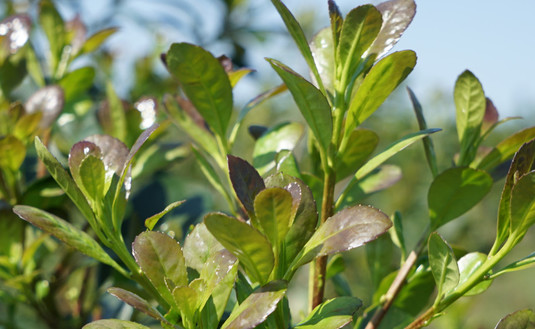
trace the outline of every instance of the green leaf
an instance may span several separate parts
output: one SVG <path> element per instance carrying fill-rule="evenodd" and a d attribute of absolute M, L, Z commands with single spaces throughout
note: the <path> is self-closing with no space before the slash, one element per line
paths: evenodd
<path fill-rule="evenodd" d="M 310 48 L 317 66 L 317 68 L 319 75 L 322 80 L 325 87 L 329 93 L 334 94 L 335 74 L 335 67 L 334 52 L 335 46 L 333 40 L 333 31 L 328 27 L 319 31 L 313 38 L 310 43 Z M 333 3 L 329 0 L 329 4 Z"/>
<path fill-rule="evenodd" d="M 237 257 L 249 276 L 253 281 L 264 285 L 268 280 L 274 265 L 274 257 L 271 246 L 266 237 L 253 227 L 236 219 L 220 213 L 210 213 L 204 218 L 204 222 L 208 230 L 222 245 Z"/>
<path fill-rule="evenodd" d="M 276 308 L 279 301 L 284 297 L 287 287 L 287 283 L 284 281 L 273 281 L 268 284 L 255 291 L 250 295 L 236 308 L 232 312 L 220 329 L 249 329 L 254 328 L 265 320 Z"/>
<path fill-rule="evenodd" d="M 64 90 L 65 100 L 67 102 L 71 101 L 86 91 L 92 86 L 95 75 L 95 69 L 92 67 L 83 67 L 67 73 L 58 83 L 60 87 Z"/>
<path fill-rule="evenodd" d="M 298 166 L 297 161 L 292 151 L 286 150 L 280 150 L 275 157 L 276 166 L 275 171 L 282 173 L 301 179 L 301 174 Z"/>
<path fill-rule="evenodd" d="M 171 291 L 177 286 L 186 286 L 188 282 L 185 260 L 180 245 L 174 239 L 163 233 L 152 231 L 145 231 L 136 237 L 132 245 L 132 252 L 140 268 L 163 298 L 168 302 L 172 301 Z"/>
<path fill-rule="evenodd" d="M 387 216 L 380 211 L 370 206 L 357 205 L 352 207 L 341 210 L 328 219 L 318 228 L 314 234 L 306 244 L 290 268 L 294 271 L 299 266 L 311 261 L 314 257 L 327 255 L 356 248 L 374 240 L 389 229 L 392 224 Z"/>
<path fill-rule="evenodd" d="M 455 257 L 451 248 L 446 242 L 438 233 L 435 232 L 430 235 L 428 242 L 428 247 L 429 263 L 438 289 L 437 302 L 441 300 L 443 296 L 458 285 L 460 277 L 459 270 Z"/>
<path fill-rule="evenodd" d="M 105 170 L 103 162 L 98 158 L 90 154 L 81 161 L 79 169 L 79 174 L 83 189 L 86 193 L 87 198 L 96 204 L 94 207 L 98 207 L 97 204 L 101 201 L 106 193 L 109 186 L 105 186 Z"/>
<path fill-rule="evenodd" d="M 362 304 L 362 303 L 357 297 L 339 297 L 325 301 L 316 307 L 303 321 L 296 325 L 295 329 L 337 329 L 342 327 L 352 321 L 353 315 Z"/>
<path fill-rule="evenodd" d="M 38 113 L 25 114 L 16 121 L 12 134 L 17 138 L 25 143 L 30 142 L 38 132 L 38 127 L 40 123 L 42 118 L 42 112 L 36 112 Z"/>
<path fill-rule="evenodd" d="M 341 76 L 342 82 L 346 86 L 362 61 L 362 56 L 376 38 L 382 26 L 382 20 L 381 13 L 372 5 L 362 5 L 350 11 L 343 22 L 340 38 L 335 57 L 337 63 L 342 68 L 341 72 L 336 72 Z"/>
<path fill-rule="evenodd" d="M 246 161 L 240 158 L 229 155 L 227 156 L 228 162 L 229 174 L 232 185 L 237 196 L 244 208 L 250 216 L 254 216 L 254 199 L 259 192 L 265 188 L 264 181 L 256 170 Z"/>
<path fill-rule="evenodd" d="M 478 169 L 489 171 L 497 166 L 502 163 L 513 157 L 513 156 L 522 145 L 526 143 L 535 138 L 535 127 L 530 127 L 514 134 L 506 138 L 495 147 L 481 160 L 477 166 Z"/>
<path fill-rule="evenodd" d="M 140 324 L 133 322 L 123 320 L 109 319 L 104 320 L 100 320 L 92 322 L 84 326 L 82 329 L 150 329 L 150 328 Z"/>
<path fill-rule="evenodd" d="M 321 80 L 311 51 L 308 44 L 307 40 L 301 27 L 295 18 L 284 4 L 279 0 L 272 0 L 273 4 L 279 13 L 285 24 L 290 34 L 294 40 L 297 46 L 304 58 L 309 68 L 313 74 L 321 89 L 323 89 Z"/>
<path fill-rule="evenodd" d="M 345 140 L 352 131 L 371 115 L 386 99 L 401 82 L 405 79 L 415 66 L 416 62 L 416 55 L 412 50 L 407 50 L 393 53 L 384 58 L 372 67 L 354 94 L 349 106 L 347 120 L 344 137 Z"/>
<path fill-rule="evenodd" d="M 403 225 L 401 213 L 397 211 L 392 215 L 392 219 L 394 230 L 390 230 L 392 241 L 401 251 L 401 261 L 405 261 L 407 252 L 404 235 Z"/>
<path fill-rule="evenodd" d="M 99 31 L 89 37 L 85 42 L 80 52 L 81 54 L 85 54 L 96 50 L 112 35 L 116 32 L 117 32 L 118 28 L 114 27 L 110 27 L 112 28 L 107 28 Z"/>
<path fill-rule="evenodd" d="M 380 285 L 382 278 L 389 274 L 392 270 L 391 266 L 393 258 L 393 245 L 391 237 L 385 234 L 376 239 L 376 240 L 369 243 L 365 246 L 367 263 L 371 276 L 373 285 L 375 289 Z"/>
<path fill-rule="evenodd" d="M 335 276 L 342 273 L 346 268 L 346 263 L 342 255 L 343 254 L 336 254 L 331 257 L 330 257 L 326 270 L 326 278 L 327 280 L 334 277 Z"/>
<path fill-rule="evenodd" d="M 107 291 L 114 296 L 128 304 L 138 310 L 150 316 L 151 317 L 160 321 L 166 321 L 164 318 L 156 308 L 152 306 L 145 300 L 139 296 L 129 291 L 120 288 L 114 287 L 110 287 Z"/>
<path fill-rule="evenodd" d="M 172 293 L 177 306 L 180 311 L 181 317 L 184 324 L 186 328 L 191 328 L 195 323 L 195 314 L 199 307 L 199 294 L 201 290 L 195 289 L 190 286 L 179 286 L 174 289 Z M 202 280 L 197 279 L 191 282 L 193 286 L 195 282 L 196 283 L 202 283 Z"/>
<path fill-rule="evenodd" d="M 470 71 L 466 70 L 458 77 L 455 85 L 454 94 L 454 99 L 456 107 L 456 119 L 458 136 L 461 146 L 459 165 L 463 166 L 471 162 L 473 157 L 471 154 L 477 149 L 477 145 L 474 145 L 480 134 L 480 130 L 484 117 L 486 105 L 486 98 L 482 87 L 479 81 Z"/>
<path fill-rule="evenodd" d="M 517 243 L 521 240 L 528 230 L 535 222 L 535 171 L 532 171 L 521 177 L 513 187 L 511 198 L 510 212 L 511 212 L 511 228 L 512 233 L 515 237 L 515 242 Z"/>
<path fill-rule="evenodd" d="M 531 309 L 526 309 L 512 313 L 501 319 L 495 328 L 496 329 L 535 329 L 535 314 Z"/>
<path fill-rule="evenodd" d="M 122 141 L 126 141 L 127 133 L 127 126 L 125 112 L 126 109 L 123 106 L 122 100 L 117 95 L 111 81 L 106 82 L 106 95 L 108 103 L 109 111 L 109 118 L 112 124 L 112 129 L 109 133 L 114 137 Z"/>
<path fill-rule="evenodd" d="M 459 259 L 458 264 L 460 274 L 459 285 L 461 285 L 467 281 L 485 262 L 487 259 L 487 255 L 479 252 L 472 252 L 465 255 Z M 466 296 L 471 296 L 479 294 L 485 291 L 491 284 L 493 280 L 483 280 L 463 295 Z"/>
<path fill-rule="evenodd" d="M 187 266 L 196 270 L 200 273 L 210 258 L 215 254 L 224 249 L 223 245 L 221 245 L 207 229 L 204 223 L 199 223 L 194 228 L 185 238 L 183 252 Z"/>
<path fill-rule="evenodd" d="M 265 132 L 256 142 L 253 151 L 253 165 L 258 171 L 260 175 L 264 175 L 275 166 L 275 160 L 276 154 L 282 150 L 293 150 L 296 145 L 303 135 L 304 129 L 302 125 L 298 123 L 282 123 Z"/>
<path fill-rule="evenodd" d="M 0 138 L 0 168 L 13 172 L 17 172 L 24 160 L 26 155 L 26 147 L 19 139 L 12 135 L 8 135 Z"/>
<path fill-rule="evenodd" d="M 380 31 L 367 53 L 372 54 L 377 54 L 376 58 L 380 58 L 390 50 L 398 41 L 403 33 L 413 20 L 416 12 L 416 3 L 412 0 L 391 0 L 378 4 L 376 7 L 382 15 L 382 19 L 383 23 Z"/>
<path fill-rule="evenodd" d="M 114 268 L 122 274 L 126 275 L 124 269 L 115 262 L 102 248 L 97 242 L 86 233 L 80 230 L 64 220 L 54 215 L 39 209 L 28 206 L 16 205 L 13 210 L 19 217 L 53 235 L 71 247 L 97 260 Z"/>
<path fill-rule="evenodd" d="M 337 48 L 339 43 L 340 35 L 342 29 L 343 21 L 344 20 L 342 14 L 340 10 L 334 1 L 335 0 L 329 0 L 328 2 L 329 16 L 331 24 L 330 30 L 328 27 L 321 31 L 328 30 L 331 34 L 331 39 L 333 43 L 331 46 L 331 52 L 334 56 L 333 50 Z"/>
<path fill-rule="evenodd" d="M 212 186 L 222 195 L 228 198 L 232 204 L 231 197 L 229 193 L 225 188 L 219 176 L 210 162 L 206 158 L 203 154 L 202 154 L 194 147 L 192 147 L 193 154 L 194 154 L 198 164 L 202 172 Z"/>
<path fill-rule="evenodd" d="M 279 250 L 291 225 L 296 210 L 292 211 L 293 205 L 292 195 L 285 189 L 275 187 L 265 189 L 258 193 L 254 201 L 254 206 L 256 218 L 252 222 L 255 227 L 265 234 L 273 247 Z"/>
<path fill-rule="evenodd" d="M 161 217 L 162 217 L 171 211 L 185 202 L 185 200 L 181 200 L 183 201 L 177 201 L 170 204 L 163 210 L 160 212 L 150 217 L 145 220 L 145 226 L 149 229 L 147 230 L 152 230 Z"/>
<path fill-rule="evenodd" d="M 315 87 L 309 82 L 285 65 L 273 59 L 268 59 L 272 67 L 276 71 L 287 86 L 291 93 L 299 109 L 309 126 L 322 149 L 326 151 L 331 141 L 333 126 L 330 106 L 324 95 Z"/>
<path fill-rule="evenodd" d="M 53 2 L 49 0 L 40 1 L 39 14 L 39 22 L 48 40 L 51 55 L 50 59 L 52 64 L 52 70 L 54 74 L 59 63 L 62 51 L 65 44 L 65 35 L 66 37 L 64 22 L 60 15 L 54 6 Z"/>
<path fill-rule="evenodd" d="M 432 183 L 428 192 L 428 200 L 429 214 L 431 222 L 431 229 L 434 230 L 465 213 L 478 203 L 490 190 L 493 180 L 486 172 L 466 167 L 460 167 L 446 170 L 435 178 Z"/>
<path fill-rule="evenodd" d="M 379 154 L 375 156 L 363 165 L 355 174 L 355 178 L 359 180 L 369 174 L 387 160 L 415 142 L 433 133 L 440 131 L 440 129 L 429 129 L 409 134 L 405 136 L 399 140 L 389 145 L 384 151 Z"/>
<path fill-rule="evenodd" d="M 366 161 L 373 152 L 378 144 L 379 138 L 375 132 L 367 129 L 357 129 L 352 132 L 348 140 L 348 146 L 343 153 L 337 153 L 336 156 L 335 169 L 337 182 L 356 172 Z"/>
<path fill-rule="evenodd" d="M 166 57 L 167 65 L 170 73 L 178 79 L 185 93 L 193 104 L 209 125 L 212 130 L 222 138 L 226 140 L 226 132 L 232 112 L 233 101 L 232 94 L 232 88 L 228 76 L 218 60 L 211 54 L 200 47 L 185 43 L 174 43 L 170 48 Z"/>

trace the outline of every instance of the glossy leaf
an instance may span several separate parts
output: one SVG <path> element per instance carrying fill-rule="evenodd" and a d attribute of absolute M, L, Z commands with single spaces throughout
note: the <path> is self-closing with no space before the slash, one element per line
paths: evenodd
<path fill-rule="evenodd" d="M 481 127 L 485 113 L 486 103 L 485 95 L 482 87 L 479 81 L 470 71 L 466 70 L 458 77 L 455 86 L 454 93 L 454 97 L 456 108 L 456 119 L 458 136 L 461 144 L 461 153 L 459 163 L 461 165 L 467 165 L 462 160 L 466 158 L 470 162 L 470 153 L 476 145 L 473 144 L 479 136 Z"/>
<path fill-rule="evenodd" d="M 303 248 L 293 265 L 293 269 L 312 260 L 314 257 L 327 255 L 356 248 L 376 239 L 380 235 L 384 233 L 390 228 L 392 224 L 387 216 L 380 211 L 370 206 L 357 205 L 340 211 L 328 219 L 321 225 Z"/>
<path fill-rule="evenodd" d="M 513 187 L 511 198 L 510 213 L 511 211 L 511 230 L 515 236 L 516 241 L 520 241 L 527 231 L 535 222 L 535 171 L 532 171 L 521 177 Z"/>
<path fill-rule="evenodd" d="M 193 104 L 209 125 L 212 130 L 222 138 L 226 139 L 226 133 L 232 111 L 233 102 L 232 95 L 232 88 L 228 77 L 224 69 L 216 58 L 211 54 L 200 47 L 185 43 L 174 43 L 170 48 L 166 56 L 167 66 L 169 70 L 179 81 L 185 93 Z"/>
<path fill-rule="evenodd" d="M 11 135 L 0 137 L 0 168 L 14 172 L 18 171 L 24 160 L 26 155 L 26 148 L 24 144 L 17 138 Z"/>
<path fill-rule="evenodd" d="M 107 28 L 99 31 L 89 37 L 82 46 L 81 53 L 87 53 L 92 52 L 96 50 L 112 35 L 116 32 L 117 32 L 118 28 L 112 27 L 111 28 Z"/>
<path fill-rule="evenodd" d="M 183 252 L 187 266 L 196 270 L 200 273 L 210 258 L 215 254 L 224 249 L 223 245 L 221 245 L 207 229 L 204 223 L 199 223 L 194 228 L 185 238 Z"/>
<path fill-rule="evenodd" d="M 71 101 L 86 91 L 92 86 L 95 75 L 95 69 L 92 67 L 83 67 L 70 72 L 69 72 L 58 82 L 59 86 L 63 89 L 66 102 Z"/>
<path fill-rule="evenodd" d="M 103 263 L 111 266 L 123 274 L 126 273 L 102 248 L 97 242 L 86 233 L 80 230 L 64 220 L 54 215 L 39 209 L 28 206 L 19 205 L 14 207 L 13 211 L 21 218 L 32 224 L 53 235 L 71 247 Z"/>
<path fill-rule="evenodd" d="M 175 286 L 186 286 L 188 283 L 185 261 L 180 245 L 174 239 L 163 233 L 152 231 L 145 231 L 136 237 L 132 245 L 132 252 L 140 268 L 163 298 L 168 302 L 172 300 L 171 291 Z"/>
<path fill-rule="evenodd" d="M 437 285 L 438 291 L 437 301 L 441 300 L 442 296 L 447 293 L 458 285 L 460 277 L 459 270 L 455 257 L 451 248 L 439 234 L 435 232 L 430 235 L 428 242 L 428 248 L 429 262 L 433 276 Z"/>
<path fill-rule="evenodd" d="M 313 85 L 291 69 L 280 62 L 272 59 L 268 59 L 271 65 L 287 86 L 291 93 L 299 109 L 309 126 L 322 149 L 327 150 L 331 140 L 333 127 L 332 123 L 331 108 L 325 96 Z"/>
<path fill-rule="evenodd" d="M 465 255 L 459 259 L 458 264 L 460 274 L 459 285 L 461 285 L 465 282 L 484 264 L 487 259 L 487 255 L 477 252 L 472 252 Z M 485 280 L 474 286 L 474 287 L 464 294 L 464 296 L 471 296 L 479 294 L 485 291 L 491 284 L 493 280 Z"/>
<path fill-rule="evenodd" d="M 165 320 L 162 315 L 157 311 L 155 307 L 151 306 L 148 302 L 139 296 L 129 291 L 120 288 L 114 287 L 110 287 L 107 291 L 111 294 L 138 310 L 150 316 L 155 319 L 162 321 L 166 321 Z"/>
<path fill-rule="evenodd" d="M 336 157 L 335 168 L 337 182 L 356 172 L 366 161 L 373 152 L 378 144 L 379 138 L 375 132 L 367 129 L 358 129 L 353 131 L 349 137 L 347 149 L 342 153 L 337 153 Z"/>
<path fill-rule="evenodd" d="M 286 150 L 282 150 L 278 152 L 275 158 L 276 166 L 276 172 L 280 172 L 297 178 L 302 178 L 298 166 L 297 161 L 292 151 Z"/>
<path fill-rule="evenodd" d="M 343 21 L 344 19 L 340 10 L 334 1 L 335 0 L 329 0 L 328 2 L 329 16 L 331 24 L 330 31 L 332 31 L 331 38 L 333 42 L 334 47 L 330 48 L 333 50 L 337 48 L 339 43 L 340 35 L 342 29 Z M 323 30 L 329 30 L 327 28 Z"/>
<path fill-rule="evenodd" d="M 341 65 L 342 71 L 337 73 L 341 75 L 343 82 L 347 84 L 361 63 L 361 58 L 364 53 L 370 46 L 376 38 L 382 26 L 382 20 L 381 13 L 372 5 L 362 5 L 350 11 L 343 22 L 340 38 L 335 57 L 338 64 Z"/>
<path fill-rule="evenodd" d="M 292 195 L 287 190 L 280 188 L 267 188 L 258 193 L 254 201 L 255 219 L 251 221 L 259 230 L 265 234 L 273 247 L 279 249 L 291 225 L 295 211 L 292 211 L 293 205 Z"/>
<path fill-rule="evenodd" d="M 79 173 L 80 181 L 88 199 L 98 204 L 103 198 L 107 191 L 108 186 L 106 186 L 105 179 L 105 170 L 103 162 L 98 158 L 92 155 L 89 155 L 82 160 L 78 169 Z"/>
<path fill-rule="evenodd" d="M 412 21 L 416 12 L 416 3 L 412 0 L 390 0 L 379 4 L 375 7 L 381 12 L 383 24 L 380 31 L 375 40 L 368 50 L 369 54 L 377 54 L 377 58 L 381 57 L 389 51 L 398 41 L 403 33 Z"/>
<path fill-rule="evenodd" d="M 265 188 L 264 181 L 256 170 L 246 161 L 240 158 L 229 155 L 227 156 L 228 162 L 229 174 L 232 185 L 237 196 L 244 208 L 250 216 L 254 216 L 254 199 L 259 192 Z"/>
<path fill-rule="evenodd" d="M 512 313 L 501 319 L 495 328 L 496 329 L 535 329 L 535 313 L 531 310 L 527 309 Z"/>
<path fill-rule="evenodd" d="M 27 113 L 32 113 L 41 112 L 42 116 L 41 121 L 39 126 L 42 128 L 47 128 L 51 126 L 62 111 L 65 99 L 63 89 L 56 85 L 50 85 L 52 86 L 47 86 L 40 89 L 31 95 L 26 102 L 24 107 Z"/>
<path fill-rule="evenodd" d="M 275 160 L 276 154 L 282 150 L 293 150 L 304 133 L 304 129 L 302 125 L 298 123 L 283 123 L 274 127 L 266 132 L 256 141 L 253 152 L 253 165 L 258 171 L 260 175 L 264 175 L 275 166 Z"/>
<path fill-rule="evenodd" d="M 428 193 L 428 205 L 432 231 L 465 213 L 478 203 L 490 190 L 493 182 L 492 178 L 485 172 L 467 167 L 458 167 L 449 169 L 440 174 L 433 180 Z"/>
<path fill-rule="evenodd" d="M 160 212 L 150 217 L 145 220 L 145 226 L 150 230 L 152 230 L 159 220 L 162 217 L 171 211 L 185 202 L 184 200 L 182 201 L 177 201 L 170 204 L 163 210 Z"/>
<path fill-rule="evenodd" d="M 123 320 L 109 319 L 104 320 L 97 320 L 86 325 L 81 329 L 150 329 L 150 328 L 140 324 L 133 322 Z"/>
<path fill-rule="evenodd" d="M 262 284 L 266 283 L 272 271 L 274 264 L 274 257 L 271 246 L 266 237 L 257 230 L 251 226 L 234 218 L 218 213 L 210 213 L 204 218 L 204 222 L 208 230 L 222 245 L 237 257 L 249 276 L 253 281 Z"/>
<path fill-rule="evenodd" d="M 502 163 L 513 157 L 513 156 L 522 145 L 526 143 L 535 138 L 535 127 L 530 127 L 514 134 L 506 138 L 501 142 L 486 155 L 480 162 L 477 166 L 478 169 L 489 171 L 497 166 Z"/>
<path fill-rule="evenodd" d="M 349 106 L 345 134 L 346 137 L 359 125 L 378 109 L 378 108 L 401 82 L 405 79 L 415 66 L 416 62 L 416 56 L 414 52 L 409 50 L 392 53 L 374 65 L 364 79 L 354 94 Z"/>
<path fill-rule="evenodd" d="M 337 329 L 342 327 L 352 321 L 354 313 L 361 307 L 362 303 L 358 298 L 352 297 L 338 297 L 326 301 L 316 307 L 303 321 L 296 325 L 295 329 Z"/>
<path fill-rule="evenodd" d="M 371 159 L 365 164 L 356 172 L 355 177 L 358 181 L 370 173 L 377 168 L 384 162 L 390 158 L 415 142 L 427 136 L 441 130 L 439 129 L 428 129 L 418 132 L 409 134 L 405 136 L 399 140 L 387 146 L 385 150 Z"/>
<path fill-rule="evenodd" d="M 255 291 L 250 295 L 236 308 L 232 312 L 220 329 L 249 329 L 254 328 L 265 320 L 276 308 L 279 301 L 284 297 L 287 287 L 286 281 L 273 281 L 268 284 Z"/>
<path fill-rule="evenodd" d="M 326 89 L 332 94 L 334 93 L 335 71 L 334 49 L 333 37 L 331 28 L 324 28 L 317 33 L 310 42 L 310 47 L 320 76 Z M 314 81 L 317 86 L 317 81 Z"/>
<path fill-rule="evenodd" d="M 4 53 L 14 54 L 26 44 L 29 39 L 32 22 L 30 17 L 25 14 L 18 14 L 16 15 L 12 15 L 3 19 L 0 23 L 0 29 L 2 38 L 0 38 L 0 48 L 3 48 L 1 52 Z"/>

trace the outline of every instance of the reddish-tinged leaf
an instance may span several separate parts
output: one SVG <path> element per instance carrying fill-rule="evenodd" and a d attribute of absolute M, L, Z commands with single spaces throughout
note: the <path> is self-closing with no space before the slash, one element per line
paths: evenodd
<path fill-rule="evenodd" d="M 254 200 L 256 196 L 261 190 L 265 189 L 264 181 L 257 171 L 246 161 L 238 157 L 230 155 L 227 156 L 230 179 L 237 196 L 244 208 L 250 216 L 254 216 Z"/>

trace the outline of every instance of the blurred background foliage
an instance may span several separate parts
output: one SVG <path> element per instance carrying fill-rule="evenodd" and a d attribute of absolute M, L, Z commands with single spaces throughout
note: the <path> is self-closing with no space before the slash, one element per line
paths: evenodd
<path fill-rule="evenodd" d="M 3 86 L 2 108 L 10 108 L 15 101 L 24 102 L 42 86 L 61 83 L 69 73 L 86 67 L 91 72 L 80 81 L 68 81 L 64 106 L 55 123 L 44 133 L 54 154 L 64 163 L 71 145 L 89 135 L 108 132 L 109 107 L 120 102 L 133 123 L 126 142 L 131 146 L 139 131 L 142 100 L 151 99 L 155 109 L 161 108 L 162 95 L 176 91 L 177 86 L 166 71 L 160 57 L 172 42 L 186 41 L 201 45 L 216 55 L 228 55 L 236 67 L 247 67 L 257 70 L 239 82 L 234 96 L 238 107 L 260 92 L 279 84 L 263 57 L 282 58 L 292 67 L 305 71 L 305 66 L 269 1 L 251 0 L 154 0 L 149 3 L 141 0 L 76 1 L 60 0 L 45 3 L 56 8 L 67 29 L 90 36 L 101 30 L 119 28 L 96 50 L 71 60 L 64 72 L 51 70 L 51 46 L 40 21 L 40 1 L 6 0 L 0 3 L 0 18 L 23 13 L 30 16 L 32 26 L 28 44 L 19 53 L 23 60 L 28 59 L 28 49 L 33 50 L 41 75 L 26 68 L 15 71 L 0 70 L 0 78 L 15 74 L 19 79 L 18 86 Z M 134 311 L 104 292 L 108 286 L 128 286 L 127 282 L 108 268 L 76 253 L 12 215 L 9 201 L 1 200 L 0 206 L 0 245 L 0 328 L 76 328 L 93 318 L 104 317 L 128 318 Z M 158 121 L 164 125 L 159 137 L 140 157 L 148 160 L 135 181 L 128 216 L 130 221 L 124 226 L 128 244 L 144 228 L 141 220 L 161 210 L 170 202 L 186 199 L 186 203 L 168 215 L 159 228 L 180 240 L 192 224 L 198 222 L 207 211 L 227 210 L 225 201 L 209 187 L 190 152 L 185 135 L 168 122 L 165 114 L 156 109 Z M 528 270 L 506 276 L 482 295 L 463 299 L 447 311 L 450 315 L 433 322 L 431 328 L 490 328 L 505 314 L 535 305 L 534 270 Z M 427 222 L 426 193 L 431 180 L 421 145 L 415 145 L 390 161 L 402 168 L 403 178 L 392 187 L 365 200 L 389 215 L 398 210 L 403 219 L 408 247 L 412 247 Z M 456 248 L 468 250 L 487 250 L 493 242 L 497 204 L 503 183 L 503 179 L 485 199 L 483 203 L 458 220 L 444 227 L 441 232 Z M 16 201 L 33 205 L 52 212 L 64 214 L 77 226 L 82 221 L 64 196 L 54 194 L 53 181 L 35 169 L 36 159 L 34 147 L 29 146 L 18 183 L 21 194 Z M 455 129 L 452 90 L 437 90 L 423 106 L 429 126 L 444 129 L 433 136 L 440 170 L 451 163 L 458 143 Z M 404 135 L 419 130 L 406 91 L 401 87 L 365 125 L 380 134 L 379 150 Z M 263 104 L 247 117 L 244 127 L 253 124 L 271 127 L 281 122 L 302 120 L 289 96 L 285 94 Z M 347 269 L 343 274 L 353 294 L 369 303 L 374 287 L 363 254 L 365 250 L 361 248 L 345 254 Z M 309 37 L 327 23 L 324 9 L 301 6 L 295 13 Z M 253 138 L 242 128 L 233 153 L 248 160 L 252 158 Z M 490 142 L 501 140 L 512 133 L 528 126 L 525 120 L 515 120 L 500 127 L 490 138 Z M 297 312 L 306 308 L 306 287 L 294 286 L 289 294 Z M 510 258 L 515 259 L 529 253 L 535 237 L 532 231 Z M 506 109 L 508 113 L 527 113 L 526 109 Z M 337 293 L 335 285 L 329 284 L 328 296 Z M 404 85 L 426 84 L 409 78 Z M 17 54 L 8 57 L 16 64 Z"/>

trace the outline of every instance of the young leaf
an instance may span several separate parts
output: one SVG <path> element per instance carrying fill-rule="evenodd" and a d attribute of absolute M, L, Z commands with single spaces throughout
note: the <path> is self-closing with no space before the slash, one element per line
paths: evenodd
<path fill-rule="evenodd" d="M 73 248 L 97 260 L 114 268 L 122 274 L 126 275 L 125 270 L 114 261 L 102 248 L 97 242 L 86 233 L 80 230 L 64 220 L 54 215 L 39 209 L 28 206 L 16 205 L 13 210 L 20 218 L 38 227 L 54 236 Z"/>
<path fill-rule="evenodd" d="M 185 200 L 181 200 L 183 201 L 177 201 L 172 203 L 165 208 L 165 209 L 158 213 L 150 217 L 145 220 L 145 226 L 150 230 L 152 230 L 161 217 L 162 217 L 171 211 L 185 202 Z"/>
<path fill-rule="evenodd" d="M 292 195 L 287 190 L 280 188 L 267 188 L 258 193 L 254 201 L 255 219 L 251 221 L 257 228 L 264 233 L 274 248 L 279 249 L 291 225 L 295 211 L 292 211 L 293 205 Z"/>
<path fill-rule="evenodd" d="M 438 233 L 435 232 L 430 235 L 428 243 L 428 248 L 429 262 L 433 276 L 434 276 L 438 291 L 437 302 L 440 301 L 444 294 L 446 294 L 457 286 L 460 278 L 459 269 L 455 257 L 451 248 Z"/>
<path fill-rule="evenodd" d="M 489 171 L 504 162 L 511 158 L 524 143 L 526 143 L 535 138 L 535 127 L 530 127 L 514 134 L 506 138 L 501 142 L 490 152 L 481 160 L 477 166 L 478 169 Z"/>
<path fill-rule="evenodd" d="M 495 328 L 496 329 L 531 329 L 535 328 L 535 313 L 531 310 L 527 309 L 512 313 L 501 319 Z"/>
<path fill-rule="evenodd" d="M 273 269 L 274 263 L 274 257 L 271 246 L 266 237 L 257 230 L 251 226 L 234 218 L 232 218 L 220 213 L 210 213 L 204 218 L 204 222 L 207 228 L 216 239 L 239 259 L 240 263 L 245 269 L 250 278 L 255 282 L 262 284 L 266 283 Z"/>
<path fill-rule="evenodd" d="M 255 291 L 250 295 L 236 308 L 232 312 L 220 329 L 249 329 L 254 328 L 265 320 L 276 308 L 279 301 L 284 297 L 287 287 L 287 283 L 284 281 L 273 281 L 268 284 Z"/>
<path fill-rule="evenodd" d="M 186 286 L 188 283 L 185 261 L 180 245 L 174 239 L 163 233 L 152 231 L 145 231 L 136 237 L 132 245 L 132 252 L 138 265 L 156 289 L 167 302 L 172 301 L 171 290 L 177 286 Z"/>
<path fill-rule="evenodd" d="M 229 175 L 235 192 L 237 196 L 244 208 L 250 216 L 254 216 L 254 199 L 259 192 L 265 188 L 264 182 L 259 174 L 249 163 L 242 159 L 231 155 L 227 156 L 228 161 Z"/>
<path fill-rule="evenodd" d="M 185 43 L 174 43 L 170 48 L 166 56 L 167 66 L 171 74 L 175 76 L 179 81 L 185 93 L 193 104 L 209 125 L 212 130 L 222 138 L 226 140 L 226 132 L 232 112 L 233 101 L 232 94 L 232 88 L 228 77 L 224 69 L 216 58 L 207 51 L 200 47 Z"/>
<path fill-rule="evenodd" d="M 486 105 L 486 98 L 482 87 L 479 81 L 470 71 L 466 70 L 458 78 L 455 85 L 454 93 L 454 97 L 456 108 L 456 117 L 458 137 L 461 144 L 461 149 L 459 165 L 466 165 L 472 160 L 469 153 L 478 145 L 473 145 L 480 135 L 480 130 L 484 117 Z"/>
<path fill-rule="evenodd" d="M 333 127 L 332 123 L 331 108 L 325 96 L 315 87 L 309 82 L 285 65 L 273 59 L 267 59 L 273 68 L 278 74 L 287 86 L 291 93 L 300 111 L 307 122 L 315 137 L 323 150 L 326 151 L 331 141 Z"/>
<path fill-rule="evenodd" d="M 160 321 L 166 321 L 165 319 L 156 308 L 152 306 L 145 300 L 139 296 L 129 291 L 120 288 L 114 287 L 110 287 L 107 291 L 111 294 L 138 310 Z"/>
<path fill-rule="evenodd" d="M 472 252 L 465 255 L 459 259 L 458 264 L 460 274 L 459 285 L 461 285 L 465 282 L 484 264 L 487 259 L 487 255 L 477 252 Z M 479 294 L 486 290 L 491 284 L 493 280 L 484 280 L 465 293 L 464 296 L 471 296 Z"/>
<path fill-rule="evenodd" d="M 140 324 L 133 322 L 123 320 L 109 319 L 104 320 L 97 320 L 86 325 L 81 329 L 150 329 L 150 328 Z"/>
<path fill-rule="evenodd" d="M 431 229 L 434 230 L 465 213 L 478 203 L 490 190 L 493 182 L 492 178 L 485 172 L 467 167 L 450 168 L 437 176 L 433 181 L 428 192 L 428 200 L 429 214 L 431 222 Z"/>
<path fill-rule="evenodd" d="M 293 328 L 298 329 L 337 329 L 342 327 L 352 321 L 354 313 L 362 306 L 362 301 L 355 297 L 338 297 L 326 301 L 319 305 L 302 321 Z"/>
<path fill-rule="evenodd" d="M 337 153 L 336 157 L 337 159 L 335 169 L 337 182 L 356 172 L 366 161 L 373 152 L 378 144 L 379 138 L 375 132 L 367 129 L 357 129 L 352 132 L 348 139 L 348 146 L 343 153 Z"/>
<path fill-rule="evenodd" d="M 367 51 L 368 54 L 377 54 L 376 58 L 380 58 L 390 50 L 398 41 L 403 33 L 412 21 L 416 12 L 416 3 L 412 0 L 390 0 L 379 4 L 376 7 L 382 15 L 382 19 L 383 23 L 380 31 L 373 43 Z"/>
<path fill-rule="evenodd" d="M 186 328 L 192 328 L 195 323 L 195 314 L 199 307 L 199 294 L 203 289 L 196 289 L 191 286 L 177 286 L 172 292 L 175 302 L 178 307 L 183 322 Z M 191 285 L 198 284 L 202 284 L 202 280 L 198 279 L 192 281 Z"/>
<path fill-rule="evenodd" d="M 386 99 L 399 84 L 405 79 L 415 66 L 416 62 L 416 55 L 412 50 L 408 50 L 393 53 L 384 58 L 374 65 L 364 79 L 352 98 L 349 106 L 347 120 L 344 137 L 345 140 L 349 134 L 375 111 Z"/>
<path fill-rule="evenodd" d="M 510 212 L 511 212 L 511 228 L 512 233 L 515 237 L 515 242 L 517 243 L 521 240 L 528 230 L 535 222 L 535 171 L 532 171 L 521 177 L 513 187 L 511 198 Z"/>

